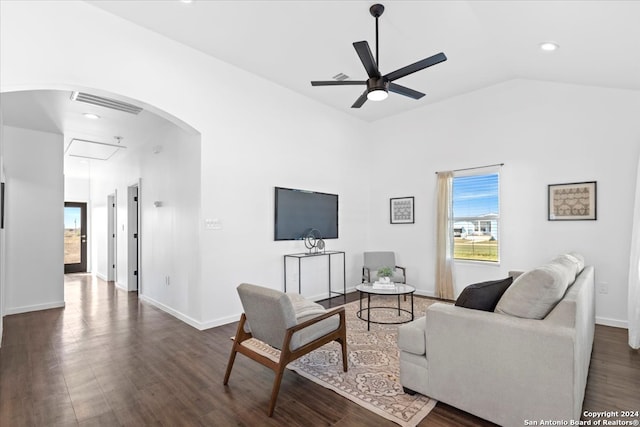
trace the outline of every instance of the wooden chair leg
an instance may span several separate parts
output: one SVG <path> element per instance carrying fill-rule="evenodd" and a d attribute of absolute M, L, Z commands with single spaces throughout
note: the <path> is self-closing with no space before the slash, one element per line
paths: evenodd
<path fill-rule="evenodd" d="M 345 372 L 347 372 L 348 368 L 347 352 L 347 348 L 346 337 L 340 340 L 340 342 L 342 349 L 343 370 Z"/>
<path fill-rule="evenodd" d="M 236 334 L 233 340 L 233 344 L 227 367 L 223 383 L 225 385 L 227 385 L 235 359 L 237 353 L 237 349 L 241 342 L 246 339 L 250 338 L 250 334 L 244 331 L 244 325 L 246 321 L 246 316 L 243 312 L 238 325 Z"/>
<path fill-rule="evenodd" d="M 224 379 L 223 384 L 227 385 L 235 359 L 237 353 L 235 347 L 235 342 L 229 358 L 229 359 Z"/>
<path fill-rule="evenodd" d="M 267 414 L 270 418 L 272 416 L 274 411 L 280 387 L 286 364 L 282 363 L 278 367 L 278 368 L 275 372 L 274 384 L 272 390 L 270 403 L 269 408 Z"/>

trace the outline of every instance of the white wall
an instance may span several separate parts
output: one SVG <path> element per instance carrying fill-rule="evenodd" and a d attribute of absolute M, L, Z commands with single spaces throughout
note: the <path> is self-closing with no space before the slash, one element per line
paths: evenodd
<path fill-rule="evenodd" d="M 4 157 L 6 180 L 6 207 L 5 214 L 6 257 L 5 314 L 11 314 L 64 306 L 63 268 L 63 176 L 62 171 L 63 139 L 61 135 L 4 126 Z"/>
<path fill-rule="evenodd" d="M 192 319 L 199 319 L 201 315 L 201 300 L 190 298 L 190 289 L 199 287 L 200 257 L 200 196 L 201 192 L 200 177 L 200 157 L 201 147 L 199 135 L 191 135 L 175 126 L 167 130 L 163 136 L 145 145 L 141 165 L 142 185 L 140 203 L 142 214 L 141 232 L 142 244 L 142 292 L 145 299 L 150 299 Z"/>
<path fill-rule="evenodd" d="M 636 92 L 521 80 L 514 80 L 376 123 L 376 158 L 384 159 L 394 152 L 403 165 L 403 174 L 372 178 L 374 191 L 371 201 L 371 237 L 368 245 L 370 249 L 387 248 L 398 250 L 398 262 L 407 267 L 408 281 L 427 294 L 433 294 L 435 270 L 435 172 L 505 162 L 501 175 L 501 262 L 499 266 L 465 262 L 456 262 L 456 296 L 467 284 L 506 276 L 508 270 L 532 268 L 564 251 L 573 250 L 583 253 L 588 263 L 595 266 L 597 283 L 608 282 L 609 294 L 598 294 L 596 312 L 600 322 L 621 326 L 626 322 L 627 279 L 633 195 L 633 176 L 640 147 L 640 94 Z M 547 222 L 547 184 L 597 180 L 598 221 Z M 416 196 L 416 225 L 389 225 L 388 197 Z"/>
<path fill-rule="evenodd" d="M 68 202 L 90 202 L 90 182 L 88 178 L 84 178 L 64 176 L 64 200 Z"/>
<path fill-rule="evenodd" d="M 5 246 L 5 231 L 3 227 L 0 230 L 0 348 L 2 344 L 3 332 L 3 319 L 5 312 L 4 306 L 5 280 L 5 267 L 6 263 Z M 3 115 L 1 110 L 0 113 L 0 182 L 5 182 L 4 165 L 4 134 Z M 4 201 L 0 202 L 4 204 Z"/>
<path fill-rule="evenodd" d="M 97 274 L 101 277 L 107 277 L 107 242 L 108 232 L 106 200 L 109 194 L 117 193 L 117 283 L 122 289 L 133 290 L 133 285 L 128 282 L 128 248 L 127 244 L 128 226 L 127 187 L 140 181 L 139 196 L 140 219 L 139 232 L 141 245 L 139 270 L 141 298 L 157 305 L 186 321 L 197 326 L 201 307 L 200 299 L 189 299 L 191 288 L 199 288 L 200 259 L 199 255 L 200 195 L 200 137 L 186 132 L 168 122 L 160 137 L 143 143 L 141 147 L 120 152 L 107 162 L 93 162 L 91 177 L 93 201 L 92 209 L 96 218 L 92 230 L 95 240 Z M 153 202 L 160 202 L 161 206 L 155 207 Z"/>
<path fill-rule="evenodd" d="M 157 296 L 185 309 L 196 327 L 207 327 L 235 320 L 241 308 L 234 288 L 243 280 L 281 289 L 283 281 L 282 254 L 303 251 L 302 242 L 273 242 L 273 186 L 281 186 L 336 193 L 340 196 L 340 239 L 328 241 L 328 248 L 347 251 L 347 284 L 358 283 L 363 249 L 394 249 L 399 263 L 408 267 L 408 278 L 424 293 L 433 292 L 433 223 L 435 171 L 503 162 L 503 201 L 502 264 L 497 267 L 458 265 L 458 292 L 465 283 L 506 275 L 507 269 L 532 267 L 565 250 L 580 250 L 597 269 L 598 281 L 610 283 L 608 295 L 598 295 L 597 316 L 614 324 L 624 319 L 629 237 L 631 186 L 624 186 L 638 152 L 637 93 L 539 82 L 513 81 L 375 123 L 363 123 L 260 78 L 136 26 L 82 2 L 51 2 L 1 2 L 0 67 L 1 90 L 44 88 L 87 88 L 99 94 L 121 94 L 185 122 L 201 134 L 200 211 L 198 230 L 200 249 L 198 264 L 186 280 L 189 288 L 178 300 L 158 289 Z M 596 222 L 551 223 L 546 221 L 546 184 L 597 179 L 599 218 Z M 390 225 L 388 215 L 390 197 L 416 196 L 416 225 Z M 370 167 L 391 156 L 403 173 L 377 175 Z M 117 171 L 127 186 L 144 164 Z M 221 221 L 221 230 L 204 230 L 205 218 Z M 113 186 L 101 202 L 95 199 L 94 221 L 99 221 L 100 205 Z M 311 296 L 323 291 L 317 283 L 307 289 Z M 153 284 L 167 274 L 159 270 Z"/>
<path fill-rule="evenodd" d="M 140 160 L 138 151 L 128 149 L 118 151 L 110 160 L 104 163 L 93 161 L 90 174 L 92 225 L 90 233 L 93 239 L 91 250 L 93 255 L 92 262 L 96 275 L 106 280 L 108 273 L 107 232 L 108 234 L 107 198 L 109 194 L 117 193 L 116 208 L 116 225 L 117 263 L 116 286 L 126 291 L 135 290 L 134 284 L 129 284 L 127 272 L 128 268 L 128 254 L 127 237 L 128 233 L 127 212 L 127 186 L 138 184 L 140 177 Z"/>
<path fill-rule="evenodd" d="M 82 2 L 1 2 L 2 18 L 0 40 L 2 90 L 36 88 L 44 82 L 58 88 L 89 88 L 91 92 L 121 94 L 183 121 L 201 133 L 201 215 L 198 227 L 200 242 L 199 269 L 190 273 L 186 302 L 200 306 L 192 312 L 197 327 L 208 327 L 237 319 L 240 309 L 235 287 L 244 280 L 280 289 L 283 284 L 282 254 L 304 250 L 301 242 L 273 242 L 273 186 L 284 186 L 340 194 L 340 240 L 328 241 L 328 248 L 347 251 L 347 280 L 350 285 L 359 281 L 362 245 L 367 235 L 368 200 L 366 124 L 255 76 L 129 23 Z M 222 230 L 204 230 L 204 218 L 218 218 L 223 224 Z M 100 207 L 95 205 L 94 222 L 100 221 Z M 129 177 L 131 168 L 114 172 Z M 119 238 L 118 258 L 125 255 Z M 92 197 L 97 205 L 99 195 L 92 190 Z M 98 272 L 101 256 L 96 254 Z M 123 270 L 118 268 L 119 283 Z M 125 217 L 118 211 L 119 222 Z M 124 57 L 128 66 L 121 66 Z M 119 201 L 124 194 L 118 190 Z"/>

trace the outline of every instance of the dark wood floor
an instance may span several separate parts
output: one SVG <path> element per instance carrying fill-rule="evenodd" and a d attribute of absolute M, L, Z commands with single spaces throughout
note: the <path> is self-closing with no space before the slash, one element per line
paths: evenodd
<path fill-rule="evenodd" d="M 87 275 L 71 275 L 66 278 L 66 308 L 15 315 L 5 317 L 3 342 L 0 351 L 0 426 L 157 425 L 170 426 L 389 426 L 395 425 L 324 388 L 290 371 L 286 372 L 273 419 L 265 416 L 273 376 L 272 372 L 239 355 L 228 388 L 221 385 L 236 324 L 227 325 L 201 332 L 151 306 L 139 303 L 135 294 L 116 290 L 113 285 Z M 584 410 L 640 410 L 640 354 L 626 346 L 626 330 L 597 326 Z M 471 426 L 491 424 L 440 402 L 420 426 Z"/>

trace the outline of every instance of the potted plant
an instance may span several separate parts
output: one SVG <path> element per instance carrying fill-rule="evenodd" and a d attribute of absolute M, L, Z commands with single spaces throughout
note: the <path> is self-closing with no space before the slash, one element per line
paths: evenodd
<path fill-rule="evenodd" d="M 388 267 L 382 267 L 377 271 L 377 275 L 378 277 L 380 282 L 386 283 L 390 283 L 390 277 L 392 276 L 393 272 L 392 268 Z"/>

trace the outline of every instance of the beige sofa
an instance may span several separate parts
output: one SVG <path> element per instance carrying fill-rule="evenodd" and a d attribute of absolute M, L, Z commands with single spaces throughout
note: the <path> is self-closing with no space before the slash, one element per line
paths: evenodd
<path fill-rule="evenodd" d="M 426 311 L 426 316 L 399 327 L 400 367 L 400 381 L 408 392 L 415 391 L 503 426 L 524 426 L 526 420 L 563 420 L 580 419 L 593 342 L 595 318 L 594 271 L 592 266 L 578 266 L 575 279 L 562 294 L 560 301 L 552 305 L 550 312 L 542 319 L 522 318 L 507 314 L 470 309 L 442 303 L 432 304 Z M 508 301 L 522 303 L 522 290 L 518 283 L 530 281 L 548 273 L 549 268 L 542 266 L 517 278 L 500 299 L 496 311 L 509 306 Z M 528 290 L 541 289 L 537 284 Z"/>

